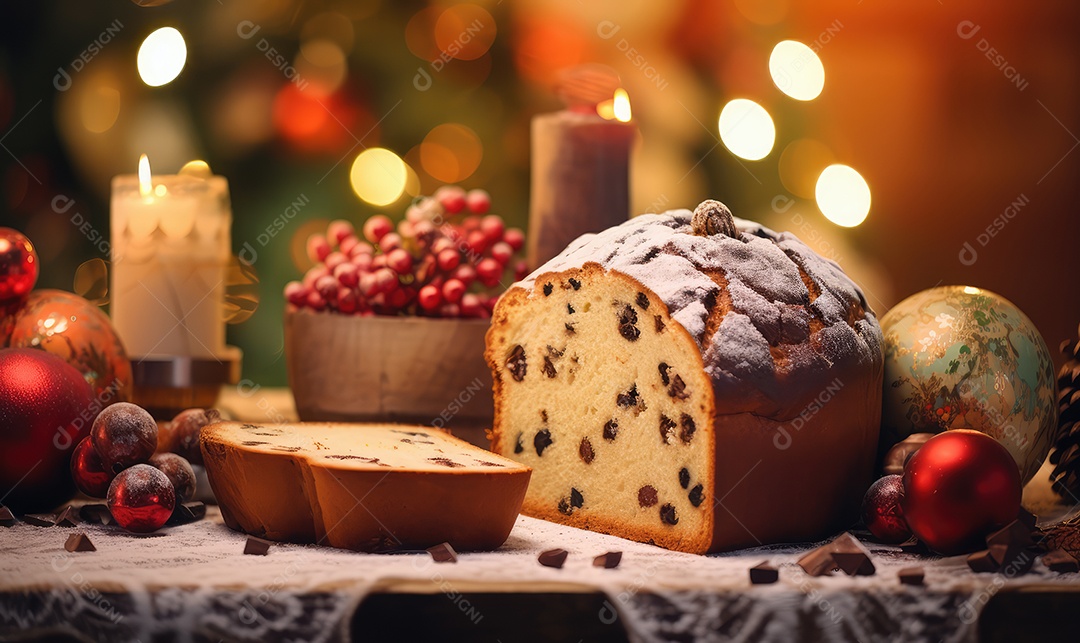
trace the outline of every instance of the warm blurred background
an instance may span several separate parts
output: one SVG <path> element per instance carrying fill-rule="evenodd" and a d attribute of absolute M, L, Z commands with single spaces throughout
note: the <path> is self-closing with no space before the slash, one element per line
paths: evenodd
<path fill-rule="evenodd" d="M 560 69 L 597 61 L 617 69 L 643 135 L 634 161 L 632 207 L 635 213 L 693 206 L 707 196 L 725 200 L 738 215 L 794 232 L 856 276 L 880 314 L 909 293 L 938 284 L 964 283 L 996 290 L 1027 312 L 1052 346 L 1077 332 L 1080 292 L 1070 273 L 1078 234 L 1074 205 L 1080 189 L 1080 44 L 1075 35 L 1080 6 L 1060 0 L 1033 8 L 967 2 L 897 4 L 752 0 L 647 2 L 561 0 L 434 2 L 272 0 L 176 1 L 157 7 L 140 7 L 129 0 L 6 2 L 0 26 L 0 225 L 21 229 L 36 242 L 44 267 L 38 286 L 71 289 L 79 265 L 107 255 L 109 178 L 135 170 L 140 153 L 148 153 L 157 172 L 176 172 L 187 160 L 202 159 L 231 182 L 234 252 L 254 248 L 260 306 L 252 318 L 230 329 L 230 341 L 245 350 L 245 376 L 263 384 L 284 385 L 281 287 L 306 267 L 302 240 L 333 217 L 361 221 L 377 211 L 400 217 L 411 198 L 448 182 L 490 190 L 496 212 L 524 227 L 528 209 L 529 118 L 560 107 L 551 85 Z M 387 149 L 407 167 L 398 183 L 372 182 L 357 156 L 373 146 Z M 175 27 L 148 40 L 183 70 L 169 82 L 170 70 L 138 68 L 139 47 L 161 27 Z M 721 110 L 735 98 L 728 116 L 741 126 L 725 133 Z"/>

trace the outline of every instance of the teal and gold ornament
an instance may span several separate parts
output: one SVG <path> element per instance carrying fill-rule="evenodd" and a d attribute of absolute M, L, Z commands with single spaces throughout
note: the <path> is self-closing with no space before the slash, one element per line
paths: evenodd
<path fill-rule="evenodd" d="M 943 286 L 922 291 L 898 303 L 881 320 L 885 346 L 882 442 L 885 448 L 911 434 L 921 432 L 934 433 L 952 429 L 974 429 L 989 435 L 1005 446 L 1016 461 L 1024 483 L 1032 478 L 1043 462 L 1057 435 L 1057 397 L 1052 358 L 1043 338 L 1027 316 L 1008 300 L 987 290 L 966 286 Z"/>

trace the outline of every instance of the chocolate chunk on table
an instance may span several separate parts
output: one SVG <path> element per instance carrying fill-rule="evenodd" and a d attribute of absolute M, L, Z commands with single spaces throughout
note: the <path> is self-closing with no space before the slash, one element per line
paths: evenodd
<path fill-rule="evenodd" d="M 1022 548 L 1029 546 L 1033 543 L 1031 535 L 1032 530 L 1019 520 L 1015 520 L 999 530 L 992 533 L 985 539 L 988 546 L 999 545 L 1004 545 Z"/>
<path fill-rule="evenodd" d="M 999 566 L 992 556 L 989 550 L 984 550 L 969 555 L 966 560 L 969 567 L 972 571 L 980 573 L 998 572 Z"/>
<path fill-rule="evenodd" d="M 106 504 L 88 504 L 82 506 L 79 511 L 80 516 L 86 523 L 108 525 L 114 522 L 110 511 Z"/>
<path fill-rule="evenodd" d="M 564 549 L 552 549 L 542 552 L 538 557 L 538 561 L 542 566 L 557 568 L 562 568 L 568 556 L 568 552 Z"/>
<path fill-rule="evenodd" d="M 910 585 L 918 585 L 920 586 L 924 584 L 924 570 L 920 567 L 911 567 L 900 569 L 897 573 L 898 580 L 901 584 Z"/>
<path fill-rule="evenodd" d="M 869 551 L 853 536 L 846 532 L 835 539 L 831 544 L 831 552 L 834 563 L 846 574 L 850 576 L 858 575 L 863 576 L 875 574 L 875 567 L 870 557 Z"/>
<path fill-rule="evenodd" d="M 830 545 L 826 544 L 812 550 L 799 559 L 797 563 L 809 576 L 818 576 L 829 575 L 836 567 L 830 549 Z"/>
<path fill-rule="evenodd" d="M 14 526 L 18 521 L 9 509 L 4 506 L 0 506 L 0 525 L 7 527 Z"/>
<path fill-rule="evenodd" d="M 455 551 L 449 543 L 445 542 L 438 545 L 431 547 L 426 550 L 431 556 L 434 561 L 438 563 L 457 563 L 457 555 Z"/>
<path fill-rule="evenodd" d="M 1067 552 L 1061 549 L 1056 549 L 1043 555 L 1042 560 L 1044 564 L 1051 571 L 1063 573 L 1075 573 L 1080 571 L 1080 564 L 1077 559 Z"/>
<path fill-rule="evenodd" d="M 751 584 L 772 584 L 777 582 L 779 577 L 778 569 L 767 562 L 769 561 L 763 561 L 749 569 L 749 576 Z"/>
<path fill-rule="evenodd" d="M 56 523 L 56 517 L 52 514 L 27 514 L 22 517 L 23 521 L 28 524 L 40 527 L 53 527 Z"/>
<path fill-rule="evenodd" d="M 254 537 L 249 537 L 246 542 L 243 553 L 246 555 L 257 555 L 264 556 L 268 554 L 271 543 L 268 541 Z"/>
<path fill-rule="evenodd" d="M 198 501 L 180 504 L 175 509 L 166 524 L 173 526 L 191 523 L 203 519 L 206 514 L 206 508 L 205 503 Z"/>
<path fill-rule="evenodd" d="M 622 555 L 622 551 L 612 551 L 595 557 L 593 561 L 593 566 L 602 567 L 606 569 L 610 569 L 618 567 L 621 561 Z"/>
<path fill-rule="evenodd" d="M 79 521 L 78 512 L 71 506 L 69 505 L 64 507 L 55 519 L 55 525 L 62 527 L 74 527 L 78 525 Z"/>
<path fill-rule="evenodd" d="M 87 535 L 82 532 L 77 532 L 69 535 L 64 546 L 66 551 L 71 552 L 91 552 L 96 551 L 96 547 L 92 543 Z"/>

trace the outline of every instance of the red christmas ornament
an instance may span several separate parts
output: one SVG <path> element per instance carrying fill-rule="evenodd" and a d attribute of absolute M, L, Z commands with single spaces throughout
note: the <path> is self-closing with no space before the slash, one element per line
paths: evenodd
<path fill-rule="evenodd" d="M 958 429 L 944 432 L 928 440 L 908 461 L 903 478 L 904 494 L 901 504 L 905 518 L 914 535 L 932 549 L 946 555 L 968 552 L 985 546 L 984 539 L 991 531 L 1016 519 L 1020 509 L 1022 485 L 1018 467 L 1008 450 L 994 439 L 978 431 Z"/>
<path fill-rule="evenodd" d="M 869 489 L 864 497 L 862 511 L 864 523 L 878 541 L 885 543 L 901 543 L 911 538 L 911 531 L 904 517 L 901 505 L 904 495 L 903 479 L 901 475 L 887 475 L 876 481 Z"/>
<path fill-rule="evenodd" d="M 77 488 L 86 495 L 96 498 L 105 498 L 114 475 L 105 469 L 105 467 L 93 446 L 91 439 L 87 436 L 76 447 L 71 459 L 71 474 Z"/>
<path fill-rule="evenodd" d="M 112 405 L 103 410 L 94 421 L 90 433 L 91 440 L 106 469 L 118 474 L 129 466 L 147 462 L 156 450 L 158 442 L 158 430 L 157 423 L 149 413 L 135 404 L 121 402 Z"/>
<path fill-rule="evenodd" d="M 39 259 L 33 245 L 25 235 L 10 228 L 0 228 L 0 303 L 23 299 L 31 292 L 37 280 L 39 268 Z"/>
<path fill-rule="evenodd" d="M 175 494 L 172 484 L 166 474 L 148 464 L 137 464 L 119 473 L 108 488 L 107 504 L 113 517 L 120 526 L 129 531 L 140 533 L 147 533 L 155 531 L 164 525 L 171 515 L 175 504 Z"/>
<path fill-rule="evenodd" d="M 91 422 L 98 409 L 90 386 L 79 371 L 58 357 L 36 349 L 2 349 L 0 353 L 0 496 L 4 496 L 3 503 L 17 513 L 30 513 L 47 511 L 70 499 L 76 492 L 69 470 L 69 460 L 76 445 L 87 436 Z"/>

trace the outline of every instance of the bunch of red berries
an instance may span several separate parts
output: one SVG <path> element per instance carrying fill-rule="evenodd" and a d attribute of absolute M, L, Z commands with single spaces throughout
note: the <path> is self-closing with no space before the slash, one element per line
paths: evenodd
<path fill-rule="evenodd" d="M 524 277 L 529 270 L 519 254 L 524 245 L 524 233 L 518 228 L 507 229 L 501 217 L 488 213 L 491 197 L 483 190 L 466 191 L 456 186 L 443 186 L 431 197 L 424 197 L 410 206 L 396 228 L 386 215 L 373 215 L 363 225 L 361 238 L 350 221 L 334 220 L 325 235 L 314 234 L 307 240 L 307 256 L 316 263 L 301 280 L 287 283 L 284 295 L 291 306 L 345 314 L 488 318 L 499 295 L 509 284 Z"/>

